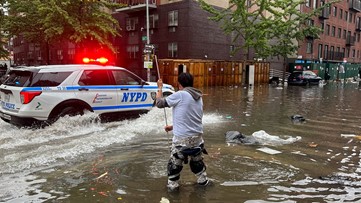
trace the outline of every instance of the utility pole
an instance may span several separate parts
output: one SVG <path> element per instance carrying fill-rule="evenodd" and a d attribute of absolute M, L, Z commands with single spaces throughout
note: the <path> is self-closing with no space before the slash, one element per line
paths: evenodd
<path fill-rule="evenodd" d="M 148 0 L 144 0 L 146 1 L 146 32 L 147 42 L 146 40 L 148 47 L 150 43 L 149 28 L 149 2 Z M 150 69 L 148 66 L 147 71 L 147 81 L 150 82 Z M 150 53 L 146 53 L 147 55 L 147 57 L 145 57 L 149 60 L 147 61 L 150 61 Z"/>

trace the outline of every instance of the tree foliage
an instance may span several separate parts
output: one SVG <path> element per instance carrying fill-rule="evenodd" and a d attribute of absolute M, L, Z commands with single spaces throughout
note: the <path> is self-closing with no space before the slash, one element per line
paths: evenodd
<path fill-rule="evenodd" d="M 8 36 L 6 32 L 4 32 L 5 17 L 6 17 L 5 6 L 6 1 L 4 0 L 0 0 L 0 40 L 0 58 L 8 58 L 9 54 L 9 52 L 7 48 Z"/>
<path fill-rule="evenodd" d="M 255 0 L 251 1 L 245 0 L 229 0 L 230 7 L 223 9 L 218 9 L 208 4 L 203 0 L 198 0 L 204 10 L 208 11 L 211 15 L 210 19 L 218 22 L 222 22 L 225 33 L 235 33 L 234 42 L 241 37 L 245 44 L 238 46 L 247 50 L 252 47 L 259 58 L 266 58 L 276 56 L 281 56 L 285 58 L 290 55 L 295 54 L 298 48 L 298 43 L 304 40 L 306 36 L 311 36 L 315 38 L 319 37 L 320 28 L 310 23 L 313 17 L 318 15 L 325 8 L 338 1 L 331 1 L 309 12 L 302 12 L 300 9 L 302 4 L 306 4 L 304 0 Z"/>
<path fill-rule="evenodd" d="M 27 42 L 40 43 L 45 42 L 49 44 L 57 42 L 69 41 L 81 47 L 88 42 L 96 42 L 99 46 L 108 48 L 114 52 L 114 48 L 111 42 L 111 37 L 118 36 L 120 28 L 118 22 L 111 15 L 111 13 L 105 11 L 105 9 L 112 9 L 122 7 L 122 5 L 113 3 L 103 0 L 100 1 L 92 0 L 7 0 L 8 3 L 7 8 L 9 14 L 6 19 L 5 28 L 11 36 L 23 36 Z"/>

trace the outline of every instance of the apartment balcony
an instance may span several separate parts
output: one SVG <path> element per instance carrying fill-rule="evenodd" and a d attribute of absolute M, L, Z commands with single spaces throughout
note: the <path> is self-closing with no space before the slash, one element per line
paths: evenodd
<path fill-rule="evenodd" d="M 355 45 L 356 37 L 354 36 L 347 36 L 346 41 L 346 46 L 354 46 Z"/>
<path fill-rule="evenodd" d="M 350 0 L 349 3 L 349 9 L 354 11 L 359 12 L 361 11 L 361 0 Z"/>
<path fill-rule="evenodd" d="M 125 7 L 118 9 L 116 9 L 116 12 L 128 12 L 145 11 L 146 9 L 146 1 L 148 1 L 148 3 L 149 9 L 153 9 L 157 8 L 156 0 L 116 0 L 117 3 L 124 4 L 125 6 Z"/>
<path fill-rule="evenodd" d="M 330 13 L 329 9 L 330 8 L 326 7 L 324 8 L 323 8 L 320 15 L 319 16 L 320 19 L 329 19 Z"/>

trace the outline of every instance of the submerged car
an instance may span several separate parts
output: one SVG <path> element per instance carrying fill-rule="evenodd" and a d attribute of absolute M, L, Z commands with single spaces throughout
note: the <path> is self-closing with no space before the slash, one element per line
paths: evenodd
<path fill-rule="evenodd" d="M 322 78 L 318 76 L 317 75 L 317 74 L 311 71 L 293 71 L 288 78 L 288 85 L 304 85 L 302 86 L 309 85 L 318 85 L 320 81 Z"/>
<path fill-rule="evenodd" d="M 53 123 L 62 116 L 69 115 L 81 115 L 88 111 L 104 116 L 117 114 L 122 115 L 131 113 L 139 115 L 148 111 L 152 108 L 158 88 L 156 82 L 146 82 L 133 73 L 122 67 L 88 64 L 77 64 L 73 65 L 53 65 L 33 67 L 23 67 L 11 70 L 7 75 L 3 84 L 0 85 L 0 118 L 6 122 L 19 126 L 45 126 Z M 174 88 L 170 85 L 165 84 L 163 87 L 163 95 L 168 96 L 174 92 Z"/>

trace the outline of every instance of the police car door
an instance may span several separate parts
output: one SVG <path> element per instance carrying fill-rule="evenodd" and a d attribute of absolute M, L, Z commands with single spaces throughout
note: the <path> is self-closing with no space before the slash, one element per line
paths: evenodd
<path fill-rule="evenodd" d="M 145 111 L 150 110 L 153 104 L 150 94 L 151 90 L 144 84 L 142 79 L 135 75 L 123 69 L 116 70 L 112 70 L 115 82 L 120 90 L 118 95 L 119 107 L 121 111 Z"/>
<path fill-rule="evenodd" d="M 79 80 L 78 85 L 79 83 L 79 88 L 77 93 L 77 97 L 82 100 L 87 102 L 92 108 L 94 112 L 101 114 L 102 113 L 113 112 L 117 107 L 117 90 L 113 79 L 110 74 L 109 70 L 102 69 L 90 70 L 84 70 Z"/>

